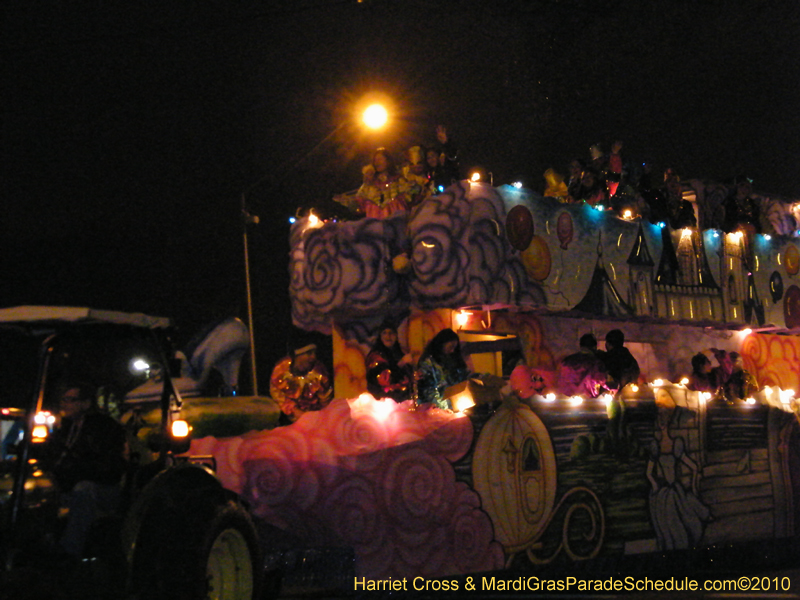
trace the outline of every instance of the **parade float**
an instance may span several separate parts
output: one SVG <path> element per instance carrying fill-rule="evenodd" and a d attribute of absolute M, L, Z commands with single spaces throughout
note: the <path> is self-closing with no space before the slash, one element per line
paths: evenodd
<path fill-rule="evenodd" d="M 504 569 L 521 569 L 683 550 L 782 542 L 796 537 L 800 526 L 800 432 L 794 395 L 800 382 L 800 260 L 793 204 L 761 199 L 771 235 L 692 228 L 678 230 L 584 204 L 565 204 L 524 189 L 463 181 L 411 210 L 382 220 L 322 221 L 312 213 L 294 223 L 291 234 L 290 287 L 294 325 L 333 336 L 335 400 L 324 410 L 306 414 L 291 426 L 230 438 L 206 437 L 193 442 L 193 452 L 215 455 L 223 482 L 249 500 L 255 514 L 299 544 L 353 548 L 356 575 L 370 577 L 439 577 Z M 515 394 L 511 387 L 486 389 L 476 380 L 467 387 L 469 401 L 452 412 L 367 396 L 364 360 L 380 323 L 388 315 L 400 320 L 400 344 L 417 358 L 429 340 L 444 327 L 457 331 L 472 371 L 507 380 L 513 365 L 523 362 L 542 384 L 537 393 Z M 601 341 L 611 329 L 620 329 L 641 368 L 641 380 L 620 391 L 626 417 L 612 428 L 616 403 L 610 395 L 593 398 L 547 392 L 560 359 L 576 351 L 581 334 L 592 333 Z M 711 348 L 739 352 L 761 387 L 756 394 L 729 404 L 685 387 L 692 355 Z M 683 194 L 701 218 L 721 200 L 720 187 L 694 182 L 685 185 Z"/>

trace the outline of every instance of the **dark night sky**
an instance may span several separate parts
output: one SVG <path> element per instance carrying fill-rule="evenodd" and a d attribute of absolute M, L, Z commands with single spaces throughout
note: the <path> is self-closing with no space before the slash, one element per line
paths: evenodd
<path fill-rule="evenodd" d="M 85 305 L 172 316 L 187 335 L 212 318 L 245 313 L 239 194 L 248 187 L 251 210 L 263 220 L 251 233 L 259 363 L 263 379 L 284 351 L 288 334 L 288 215 L 333 193 L 355 188 L 371 149 L 382 144 L 398 153 L 411 144 L 432 141 L 435 123 L 445 123 L 461 150 L 462 166 L 484 165 L 498 184 L 519 178 L 540 192 L 546 167 L 565 172 L 570 158 L 587 155 L 590 143 L 623 139 L 627 160 L 651 160 L 658 170 L 672 165 L 684 176 L 725 180 L 741 172 L 754 178 L 757 190 L 800 198 L 800 120 L 798 116 L 800 3 L 762 1 L 516 0 L 444 2 L 399 1 L 191 2 L 170 1 L 37 3 L 9 0 L 0 11 L 0 75 L 3 81 L 0 258 L 0 306 L 33 303 Z M 367 137 L 349 122 L 351 106 L 371 90 L 389 95 L 397 115 L 391 130 Z M 343 122 L 337 133 L 318 147 L 318 142 Z"/>

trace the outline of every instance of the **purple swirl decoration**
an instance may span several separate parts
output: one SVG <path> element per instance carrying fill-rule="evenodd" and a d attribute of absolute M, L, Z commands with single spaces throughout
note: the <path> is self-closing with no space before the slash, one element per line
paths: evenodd
<path fill-rule="evenodd" d="M 378 312 L 396 300 L 400 288 L 399 279 L 391 267 L 392 258 L 399 253 L 404 245 L 403 233 L 405 217 L 401 215 L 385 220 L 370 219 L 341 223 L 328 223 L 316 228 L 310 227 L 307 219 L 300 220 L 293 226 L 291 238 L 292 246 L 290 257 L 290 293 L 293 303 L 293 321 L 297 326 L 329 333 L 326 316 L 339 313 L 362 315 Z"/>
<path fill-rule="evenodd" d="M 331 315 L 339 322 L 385 315 L 388 309 L 396 313 L 412 306 L 425 309 L 496 303 L 528 305 L 544 305 L 545 295 L 537 283 L 530 281 L 508 240 L 505 225 L 507 199 L 500 194 L 508 193 L 485 185 L 461 182 L 438 196 L 427 199 L 409 215 L 401 214 L 384 220 L 366 219 L 352 222 L 328 223 L 313 229 L 305 218 L 294 224 L 291 235 L 290 288 L 293 322 L 297 327 L 329 333 Z M 394 272 L 393 259 L 402 253 L 408 257 L 410 272 Z"/>

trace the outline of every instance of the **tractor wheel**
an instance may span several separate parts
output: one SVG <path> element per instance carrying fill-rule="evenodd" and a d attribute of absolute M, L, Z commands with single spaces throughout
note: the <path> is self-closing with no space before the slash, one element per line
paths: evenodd
<path fill-rule="evenodd" d="M 206 524 L 198 550 L 197 574 L 201 579 L 201 591 L 200 598 L 211 600 L 256 600 L 262 571 L 261 554 L 254 525 L 246 511 L 236 502 L 229 502 L 218 508 L 212 520 Z"/>

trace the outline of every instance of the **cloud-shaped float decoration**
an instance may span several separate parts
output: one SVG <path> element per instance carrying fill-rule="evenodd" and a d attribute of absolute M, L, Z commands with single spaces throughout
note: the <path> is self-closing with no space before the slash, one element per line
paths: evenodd
<path fill-rule="evenodd" d="M 504 202 L 495 189 L 487 186 L 462 183 L 451 187 L 444 193 L 428 200 L 412 215 L 408 225 L 413 273 L 409 282 L 410 293 L 414 304 L 422 308 L 450 307 L 469 304 L 508 303 L 519 303 L 521 299 L 537 304 L 544 296 L 535 284 L 520 276 L 504 226 L 506 216 Z"/>
<path fill-rule="evenodd" d="M 352 222 L 329 223 L 317 228 L 309 227 L 307 219 L 299 220 L 292 228 L 290 270 L 291 277 L 290 292 L 293 303 L 293 321 L 298 327 L 321 330 L 329 329 L 327 315 L 344 314 L 351 315 L 368 314 L 380 311 L 397 300 L 400 288 L 400 280 L 391 267 L 392 258 L 398 254 L 404 245 L 404 216 L 388 219 L 364 219 Z"/>
<path fill-rule="evenodd" d="M 450 187 L 445 193 L 426 200 L 411 215 L 399 214 L 388 219 L 364 219 L 354 222 L 330 223 L 314 228 L 303 218 L 292 229 L 290 259 L 292 314 L 294 324 L 304 329 L 330 333 L 331 316 L 340 322 L 399 311 L 410 306 L 427 309 L 477 304 L 543 305 L 546 298 L 540 286 L 528 277 L 517 253 L 512 248 L 507 236 L 505 202 L 494 187 L 464 183 Z M 392 262 L 405 252 L 410 268 L 395 269 Z"/>
<path fill-rule="evenodd" d="M 290 426 L 223 439 L 207 438 L 192 441 L 192 451 L 199 449 L 215 456 L 220 466 L 220 477 L 227 488 L 242 494 L 257 516 L 276 527 L 285 529 L 304 544 L 323 546 L 349 546 L 355 550 L 357 576 L 379 577 L 444 576 L 502 569 L 504 558 L 501 545 L 494 539 L 492 524 L 475 491 L 457 480 L 453 464 L 468 452 L 474 436 L 470 420 L 439 409 L 409 410 L 409 403 L 377 401 L 367 396 L 357 399 L 335 400 L 323 410 L 306 414 Z"/>

